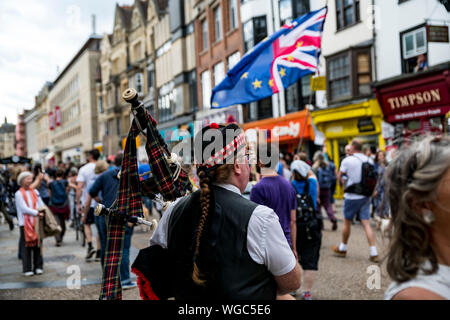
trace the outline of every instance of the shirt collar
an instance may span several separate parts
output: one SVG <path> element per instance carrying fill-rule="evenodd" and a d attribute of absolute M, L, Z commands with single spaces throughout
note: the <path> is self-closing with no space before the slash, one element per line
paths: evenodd
<path fill-rule="evenodd" d="M 221 187 L 229 191 L 235 192 L 236 193 L 240 195 L 241 195 L 241 193 L 238 187 L 234 186 L 236 185 L 221 183 L 212 183 L 215 185 L 219 187 Z"/>

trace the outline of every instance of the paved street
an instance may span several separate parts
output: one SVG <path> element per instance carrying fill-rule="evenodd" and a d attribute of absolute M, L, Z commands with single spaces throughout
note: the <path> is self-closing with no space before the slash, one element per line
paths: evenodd
<path fill-rule="evenodd" d="M 98 299 L 100 290 L 101 272 L 99 262 L 85 262 L 84 257 L 87 249 L 81 246 L 81 241 L 75 241 L 75 233 L 73 229 L 68 229 L 63 246 L 56 247 L 54 238 L 48 238 L 44 240 L 44 275 L 27 278 L 23 277 L 21 262 L 17 257 L 17 245 L 19 237 L 18 227 L 11 232 L 6 224 L 1 224 L 0 231 L 0 299 L 11 299 L 94 300 Z M 366 269 L 374 263 L 368 261 L 369 249 L 362 226 L 358 223 L 353 226 L 346 258 L 334 257 L 330 249 L 333 244 L 338 244 L 340 240 L 341 223 L 337 232 L 332 232 L 330 221 L 325 221 L 325 230 L 323 234 L 320 264 L 313 292 L 313 299 L 325 299 L 349 300 L 359 299 L 370 300 L 383 298 L 383 293 L 389 284 L 389 280 L 383 264 L 381 270 L 381 284 L 380 289 L 369 289 L 366 284 L 368 279 L 374 272 Z M 131 263 L 137 254 L 138 250 L 147 246 L 152 231 L 145 230 L 143 226 L 137 226 L 133 235 L 130 259 Z M 69 276 L 66 269 L 73 265 L 79 265 L 81 273 L 81 289 L 67 289 L 66 282 Z M 123 292 L 123 299 L 128 300 L 140 299 L 138 289 L 134 288 Z M 386 247 L 388 242 L 386 238 L 382 238 L 380 233 L 376 231 L 377 245 L 379 251 Z M 338 202 L 338 220 L 342 221 L 341 207 Z"/>

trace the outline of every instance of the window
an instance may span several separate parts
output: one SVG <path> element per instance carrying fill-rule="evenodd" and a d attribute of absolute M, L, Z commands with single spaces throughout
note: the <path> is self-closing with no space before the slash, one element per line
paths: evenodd
<path fill-rule="evenodd" d="M 360 7 L 359 0 L 336 0 L 336 12 L 337 30 L 343 29 L 345 27 L 355 24 L 360 21 Z"/>
<path fill-rule="evenodd" d="M 202 72 L 201 76 L 202 92 L 202 96 L 203 108 L 210 108 L 211 87 L 210 75 L 209 70 Z"/>
<path fill-rule="evenodd" d="M 371 94 L 371 89 L 370 84 L 372 79 L 371 50 L 369 46 L 368 48 L 363 48 L 355 49 L 339 54 L 327 59 L 328 88 L 331 88 L 328 92 L 330 100 L 334 100 L 352 97 L 362 96 Z"/>
<path fill-rule="evenodd" d="M 348 52 L 345 54 L 340 56 L 333 59 L 330 59 L 329 63 L 328 68 L 330 95 L 331 100 L 334 100 L 338 98 L 347 96 L 351 96 L 351 92 L 350 63 L 350 57 Z"/>
<path fill-rule="evenodd" d="M 139 95 L 143 95 L 143 75 L 142 73 L 138 73 L 136 74 L 135 75 L 135 81 L 134 86 L 136 90 Z"/>
<path fill-rule="evenodd" d="M 371 93 L 370 82 L 371 82 L 371 78 L 370 61 L 369 52 L 361 52 L 357 54 L 357 85 L 358 95 L 366 95 Z"/>
<path fill-rule="evenodd" d="M 159 115 L 159 120 L 162 121 L 167 121 L 173 118 L 173 114 L 172 110 L 175 102 L 174 101 L 174 93 L 173 91 L 174 83 L 172 82 L 169 83 L 164 85 L 159 89 L 158 101 Z"/>
<path fill-rule="evenodd" d="M 98 104 L 99 112 L 102 113 L 104 112 L 103 105 L 103 98 L 100 96 L 98 99 Z"/>
<path fill-rule="evenodd" d="M 402 72 L 407 73 L 417 72 L 419 71 L 426 70 L 428 66 L 427 47 L 426 26 L 421 26 L 419 27 L 415 27 L 412 31 L 411 29 L 404 32 L 400 33 L 401 46 L 402 52 Z"/>
<path fill-rule="evenodd" d="M 293 16 L 292 7 L 292 1 L 290 0 L 280 0 L 279 4 L 279 8 L 281 25 L 283 25 L 291 21 Z"/>
<path fill-rule="evenodd" d="M 229 0 L 229 31 L 236 29 L 238 26 L 237 4 L 237 0 Z"/>
<path fill-rule="evenodd" d="M 168 41 L 159 48 L 156 52 L 156 56 L 159 57 L 166 53 L 167 52 L 168 52 L 171 47 L 171 40 Z"/>
<path fill-rule="evenodd" d="M 239 61 L 240 59 L 240 52 L 238 51 L 234 53 L 227 58 L 227 67 L 228 71 L 232 69 Z"/>
<path fill-rule="evenodd" d="M 309 0 L 280 0 L 279 3 L 280 16 L 281 26 L 309 12 L 310 11 Z"/>
<path fill-rule="evenodd" d="M 203 19 L 201 23 L 202 27 L 202 49 L 205 50 L 208 48 L 208 31 L 207 20 L 205 19 Z"/>
<path fill-rule="evenodd" d="M 216 86 L 222 81 L 225 76 L 224 70 L 224 66 L 223 62 L 220 62 L 215 65 L 213 70 L 214 74 L 214 86 Z"/>
<path fill-rule="evenodd" d="M 244 24 L 244 47 L 245 53 L 251 49 L 261 41 L 267 37 L 267 33 L 266 16 L 262 16 L 260 17 L 256 17 L 250 20 Z"/>
<path fill-rule="evenodd" d="M 287 113 L 299 111 L 305 109 L 306 104 L 315 104 L 315 96 L 310 90 L 310 75 L 306 75 L 301 78 L 295 83 L 288 87 L 285 91 L 285 101 L 286 109 Z"/>
<path fill-rule="evenodd" d="M 273 98 L 269 97 L 253 102 L 252 102 L 246 105 L 247 113 L 247 121 L 261 120 L 262 119 L 271 118 L 273 115 L 272 108 L 272 99 Z"/>
<path fill-rule="evenodd" d="M 148 68 L 147 71 L 147 80 L 148 88 L 149 92 L 155 90 L 153 89 L 154 85 L 154 75 L 155 77 L 154 71 L 154 67 L 152 63 Z"/>
<path fill-rule="evenodd" d="M 190 111 L 198 111 L 197 90 L 196 75 L 196 71 L 194 70 L 190 72 L 189 73 L 188 77 L 189 93 L 189 99 Z"/>
<path fill-rule="evenodd" d="M 402 35 L 403 54 L 403 58 L 406 59 L 420 55 L 427 52 L 426 27 L 421 27 L 421 28 L 408 32 Z"/>
<path fill-rule="evenodd" d="M 216 42 L 221 40 L 222 38 L 222 32 L 221 27 L 222 29 L 221 14 L 221 10 L 219 5 L 214 11 L 214 20 L 215 36 L 215 40 Z"/>

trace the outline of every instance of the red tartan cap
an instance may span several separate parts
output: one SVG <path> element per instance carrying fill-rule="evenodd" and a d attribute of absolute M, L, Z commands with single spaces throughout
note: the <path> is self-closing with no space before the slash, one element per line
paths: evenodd
<path fill-rule="evenodd" d="M 195 156 L 196 161 L 199 165 L 199 168 L 203 167 L 210 171 L 225 163 L 230 163 L 229 161 L 234 159 L 238 152 L 245 147 L 245 138 L 243 130 L 235 123 L 225 126 L 212 123 L 212 124 L 203 128 L 196 136 L 194 140 Z"/>

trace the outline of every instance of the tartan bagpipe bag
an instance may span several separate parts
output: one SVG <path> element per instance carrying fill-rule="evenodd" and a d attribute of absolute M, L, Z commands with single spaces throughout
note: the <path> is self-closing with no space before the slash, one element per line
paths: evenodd
<path fill-rule="evenodd" d="M 125 231 L 125 224 L 133 217 L 143 217 L 142 201 L 141 197 L 146 196 L 154 199 L 159 193 L 164 201 L 172 201 L 185 195 L 191 188 L 188 176 L 176 159 L 176 155 L 170 155 L 167 145 L 157 130 L 157 123 L 137 99 L 137 95 L 134 89 L 127 89 L 123 95 L 124 99 L 132 104 L 132 110 L 136 112 L 127 137 L 121 169 L 119 176 L 119 185 L 116 199 L 110 209 L 107 219 L 107 244 L 103 268 L 102 287 L 100 300 L 120 300 L 122 296 L 119 272 L 122 256 Z M 148 179 L 140 181 L 138 171 L 137 160 L 136 137 L 147 128 L 145 147 L 151 172 Z"/>

